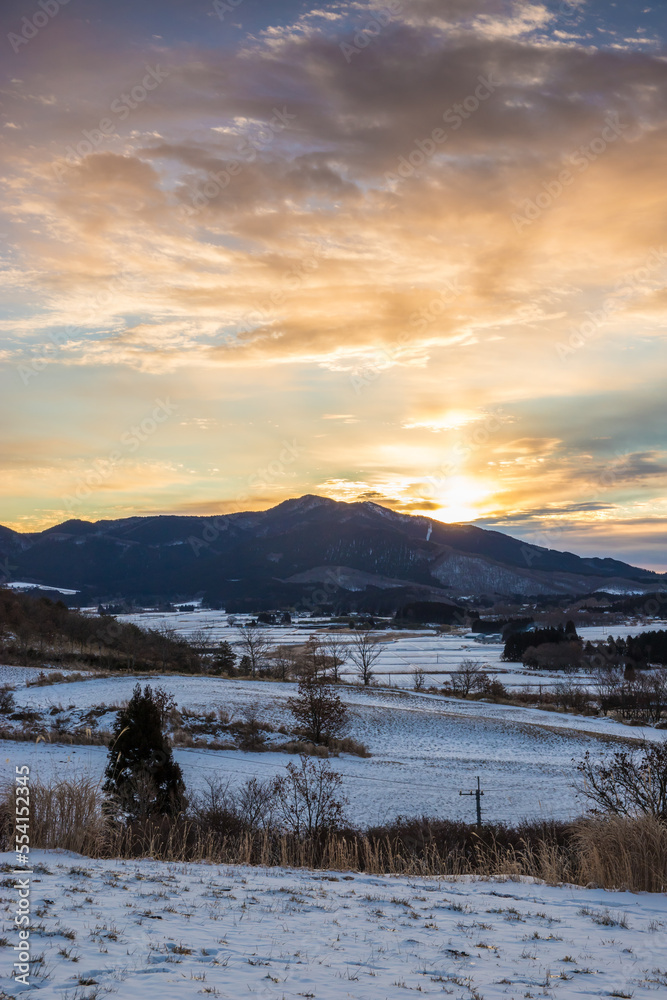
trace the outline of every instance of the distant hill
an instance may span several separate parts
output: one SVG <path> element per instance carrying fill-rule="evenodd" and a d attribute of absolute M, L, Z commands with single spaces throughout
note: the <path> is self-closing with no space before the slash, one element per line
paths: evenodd
<path fill-rule="evenodd" d="M 244 512 L 213 517 L 159 516 L 90 522 L 71 520 L 41 532 L 22 534 L 0 526 L 0 559 L 13 579 L 79 590 L 84 602 L 108 601 L 118 597 L 178 599 L 201 594 L 231 610 L 286 606 L 312 607 L 329 601 L 340 608 L 389 612 L 406 602 L 431 600 L 456 602 L 466 597 L 520 597 L 567 594 L 587 594 L 603 589 L 616 593 L 656 590 L 665 585 L 665 577 L 612 559 L 587 558 L 532 545 L 495 531 L 464 524 L 447 524 L 425 517 L 400 514 L 371 502 L 343 503 L 309 494 L 261 512 Z"/>

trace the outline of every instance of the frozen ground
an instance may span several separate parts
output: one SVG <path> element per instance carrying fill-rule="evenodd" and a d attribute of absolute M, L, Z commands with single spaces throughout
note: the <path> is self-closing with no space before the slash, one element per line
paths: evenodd
<path fill-rule="evenodd" d="M 523 670 L 520 665 L 501 663 L 503 644 L 477 641 L 474 635 L 438 635 L 428 628 L 408 633 L 381 631 L 376 634 L 387 643 L 374 669 L 378 680 L 399 687 L 412 688 L 415 668 L 423 669 L 429 676 L 428 684 L 445 683 L 450 672 L 457 669 L 463 658 L 472 658 L 485 665 L 490 673 L 498 673 L 505 686 L 511 689 L 540 686 L 547 689 L 564 680 L 584 686 L 591 683 L 588 675 L 566 675 L 549 671 Z M 194 612 L 144 613 L 118 616 L 119 620 L 132 622 L 143 628 L 171 627 L 186 638 L 199 631 L 212 643 L 226 640 L 233 644 L 238 637 L 225 612 L 200 610 Z M 311 635 L 319 637 L 324 635 L 324 622 L 303 617 L 290 626 L 267 626 L 266 631 L 276 645 L 302 644 Z M 578 629 L 583 639 L 593 641 L 606 639 L 609 633 L 625 636 L 667 627 L 667 621 L 648 624 L 631 624 L 619 626 L 594 626 Z M 354 674 L 349 665 L 341 673 L 350 680 Z M 247 616 L 238 616 L 238 622 L 247 620 Z M 350 634 L 342 633 L 344 639 Z"/>
<path fill-rule="evenodd" d="M 339 690 L 352 715 L 350 735 L 367 744 L 373 756 L 368 760 L 345 755 L 330 762 L 344 778 L 351 822 L 362 825 L 392 821 L 398 814 L 474 819 L 474 801 L 457 794 L 473 787 L 479 773 L 485 793 L 483 805 L 485 819 L 511 822 L 524 817 L 573 817 L 585 808 L 573 789 L 573 759 L 580 759 L 586 750 L 601 756 L 624 740 L 664 739 L 664 734 L 651 729 L 629 728 L 603 718 L 590 718 L 445 698 L 392 689 L 364 689 L 343 686 Z M 151 677 L 149 682 L 173 693 L 179 705 L 203 712 L 222 707 L 234 718 L 249 704 L 256 704 L 260 718 L 277 726 L 290 720 L 285 700 L 296 692 L 295 685 L 199 677 Z M 228 780 L 236 786 L 252 775 L 267 779 L 282 771 L 290 758 L 281 753 L 177 749 L 175 753 L 190 789 L 202 789 L 208 780 Z M 28 763 L 41 779 L 87 772 L 99 778 L 106 760 L 106 748 L 5 742 L 0 750 L 8 767 Z M 112 677 L 16 691 L 17 703 L 38 709 L 74 705 L 82 712 L 98 704 L 116 705 L 130 697 L 136 678 Z M 109 728 L 115 716 L 111 713 L 99 719 L 100 728 Z"/>
<path fill-rule="evenodd" d="M 5 684 L 24 686 L 26 682 L 35 680 L 42 669 L 46 673 L 59 672 L 65 675 L 73 673 L 80 673 L 85 674 L 89 671 L 82 670 L 78 671 L 60 667 L 48 668 L 39 668 L 0 664 L 0 685 Z"/>
<path fill-rule="evenodd" d="M 270 869 L 165 864 L 147 861 L 96 861 L 58 852 L 34 852 L 31 902 L 34 921 L 31 941 L 34 955 L 41 957 L 33 982 L 42 1000 L 111 996 L 124 1000 L 169 1000 L 210 995 L 233 1000 L 248 996 L 292 1000 L 395 1000 L 411 992 L 467 1000 L 515 1000 L 542 997 L 569 999 L 613 996 L 647 1000 L 666 995 L 667 957 L 664 946 L 667 900 L 664 895 L 616 893 L 565 886 L 553 887 L 531 880 L 430 879 Z M 1 894 L 10 946 L 17 937 L 12 920 L 16 902 L 11 855 L 6 855 Z M 21 987 L 6 977 L 3 996 L 16 996 Z"/>

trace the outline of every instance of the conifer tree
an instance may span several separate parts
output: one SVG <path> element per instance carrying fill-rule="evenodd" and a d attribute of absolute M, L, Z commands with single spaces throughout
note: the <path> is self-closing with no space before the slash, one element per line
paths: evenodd
<path fill-rule="evenodd" d="M 161 713 L 152 690 L 147 684 L 142 693 L 140 684 L 136 684 L 129 705 L 118 713 L 110 746 L 103 789 L 107 794 L 117 813 L 128 821 L 162 815 L 177 816 L 185 806 L 185 788 L 180 767 L 174 760 L 168 740 L 162 729 Z"/>

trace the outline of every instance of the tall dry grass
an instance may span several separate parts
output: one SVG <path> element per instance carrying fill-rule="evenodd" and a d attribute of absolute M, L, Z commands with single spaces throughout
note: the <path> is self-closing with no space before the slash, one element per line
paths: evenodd
<path fill-rule="evenodd" d="M 228 835 L 188 817 L 174 822 L 161 818 L 128 827 L 108 822 L 103 811 L 104 800 L 97 783 L 83 779 L 31 785 L 31 844 L 34 848 L 65 849 L 93 858 L 151 858 L 168 861 L 296 867 L 421 876 L 533 876 L 552 884 L 567 882 L 583 885 L 594 883 L 603 888 L 658 892 L 667 890 L 667 827 L 653 817 L 580 820 L 568 828 L 567 835 L 545 826 L 541 836 L 521 837 L 521 831 L 482 831 L 482 837 L 461 823 L 466 843 L 423 842 L 410 847 L 393 831 L 383 833 L 335 832 L 319 838 L 300 838 L 273 830 L 240 830 Z M 12 845 L 14 793 L 9 788 L 0 801 L 0 824 L 6 849 Z"/>
<path fill-rule="evenodd" d="M 30 786 L 30 846 L 48 849 L 62 849 L 83 854 L 87 853 L 95 842 L 103 837 L 105 824 L 102 809 L 102 801 L 98 784 L 87 778 L 45 784 L 33 781 Z M 2 799 L 2 811 L 6 813 L 11 827 L 11 811 L 14 801 L 13 788 Z"/>
<path fill-rule="evenodd" d="M 580 868 L 586 874 L 587 880 L 605 887 L 626 888 L 635 891 L 664 892 L 667 888 L 667 825 L 649 815 L 631 819 L 616 817 L 581 821 L 576 825 L 575 839 Z"/>

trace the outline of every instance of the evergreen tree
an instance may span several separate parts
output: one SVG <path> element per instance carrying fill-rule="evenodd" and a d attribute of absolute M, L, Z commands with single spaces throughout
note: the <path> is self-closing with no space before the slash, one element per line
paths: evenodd
<path fill-rule="evenodd" d="M 118 713 L 110 746 L 103 789 L 117 809 L 128 821 L 161 815 L 174 816 L 181 812 L 185 804 L 185 788 L 180 767 L 174 760 L 168 740 L 163 731 L 160 708 L 149 685 L 143 689 L 137 683 L 128 706 Z"/>
<path fill-rule="evenodd" d="M 216 673 L 231 673 L 234 669 L 236 657 L 231 645 L 228 641 L 224 641 L 219 644 L 214 657 L 213 668 Z"/>

